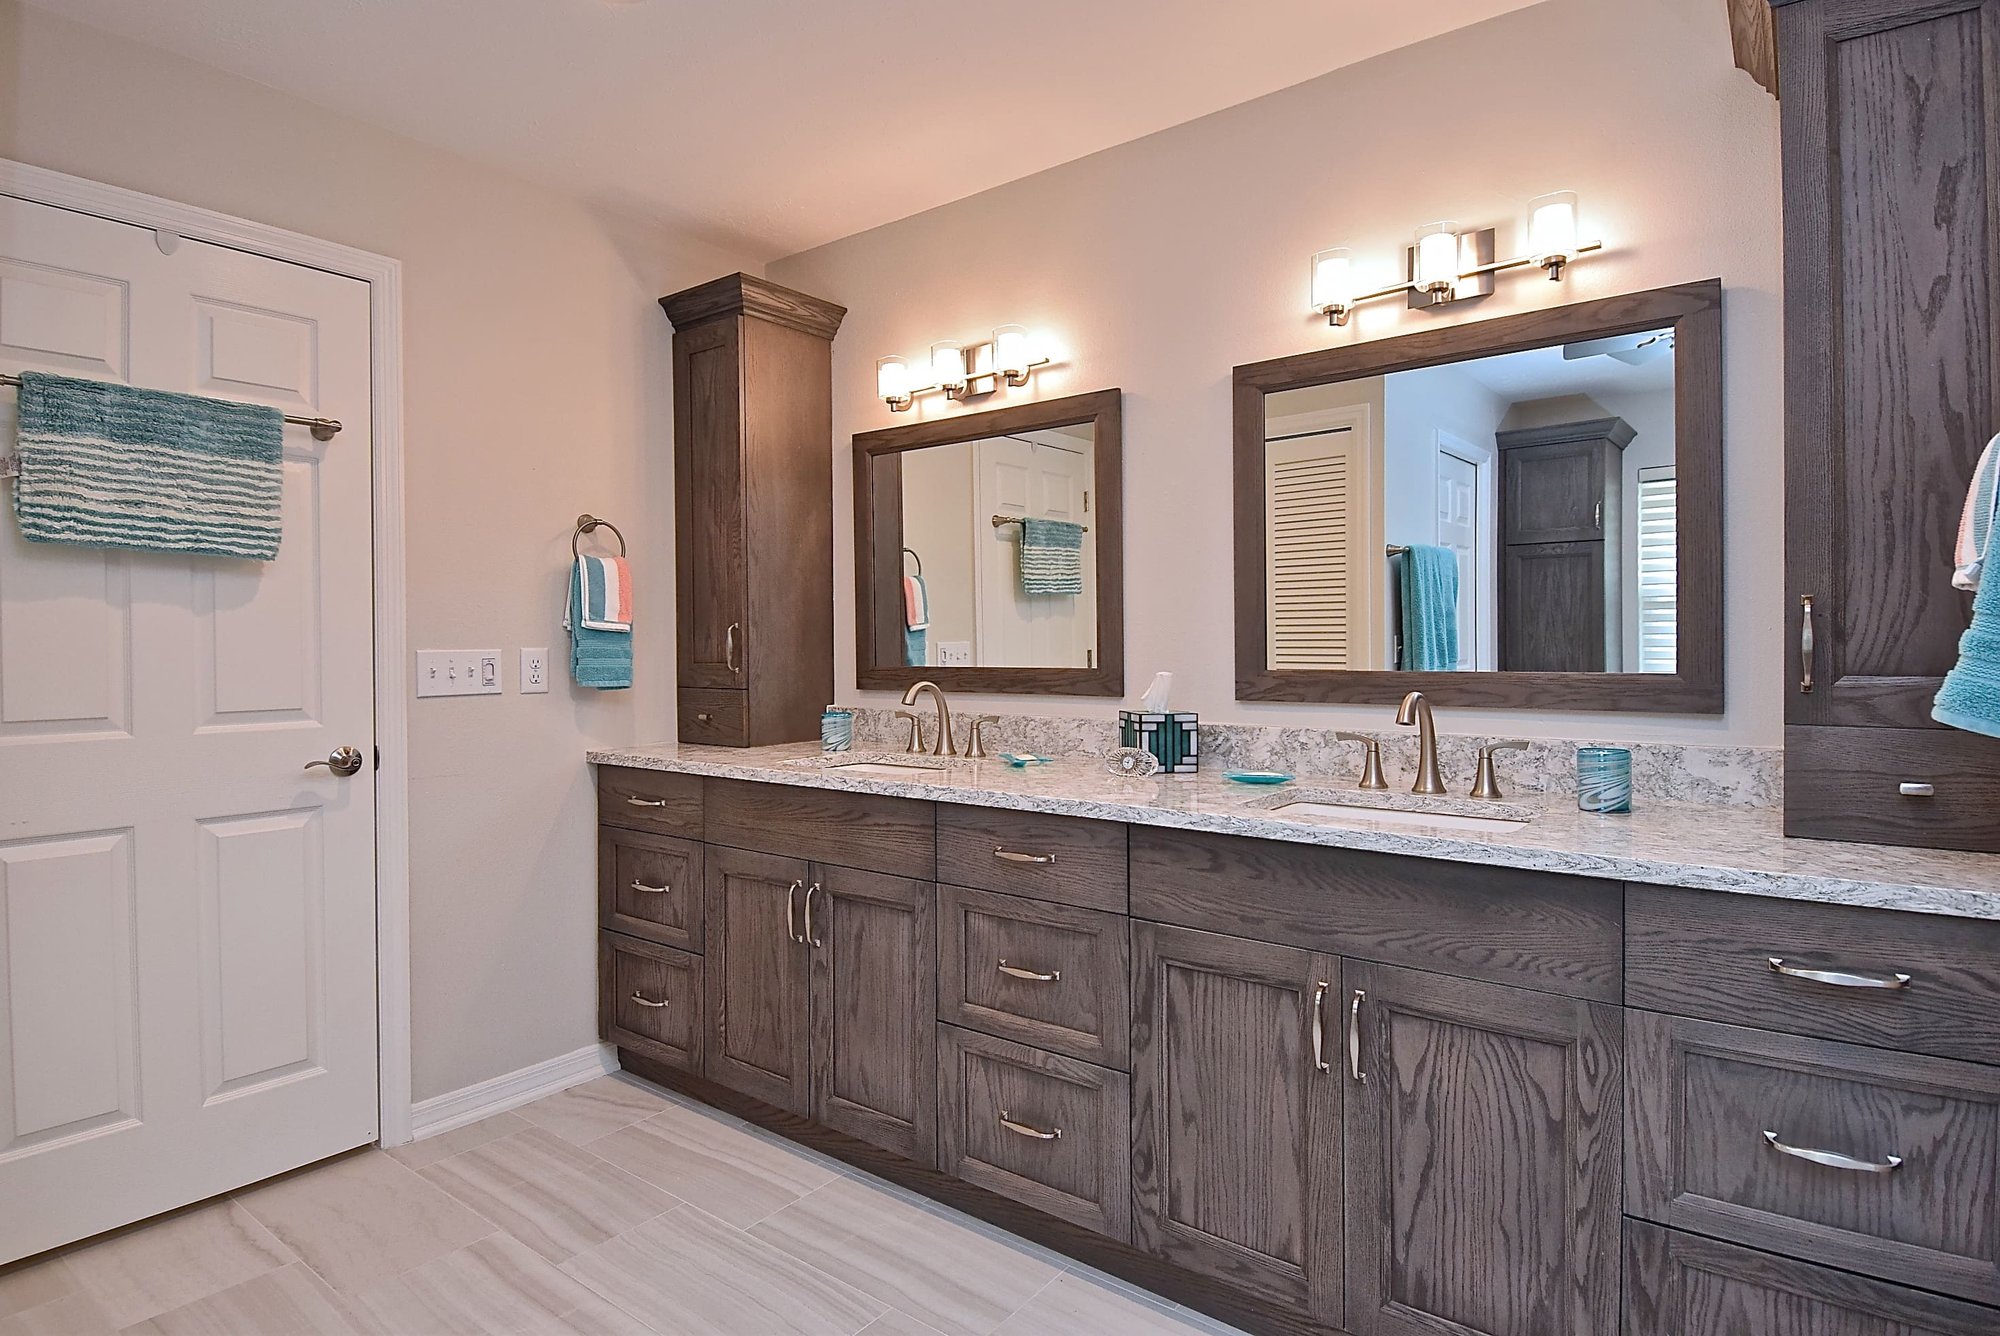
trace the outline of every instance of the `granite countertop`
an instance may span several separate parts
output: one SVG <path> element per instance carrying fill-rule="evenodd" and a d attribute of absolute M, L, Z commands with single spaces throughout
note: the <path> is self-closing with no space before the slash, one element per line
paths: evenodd
<path fill-rule="evenodd" d="M 1511 800 L 1540 811 L 1528 824 L 1498 829 L 1459 830 L 1371 821 L 1363 811 L 1334 818 L 1288 818 L 1257 806 L 1352 787 L 1351 779 L 1302 777 L 1277 789 L 1236 784 L 1215 773 L 1135 779 L 1109 775 L 1101 758 L 1068 758 L 1020 769 L 997 759 L 960 761 L 920 776 L 865 775 L 831 770 L 816 743 L 744 749 L 666 745 L 590 751 L 592 763 L 1082 817 L 1403 855 L 1772 897 L 2000 920 L 2000 856 L 1784 838 L 1778 809 L 1653 802 L 1624 817 L 1580 814 L 1567 795 L 1529 795 Z M 871 759 L 921 765 L 930 759 L 856 752 L 834 763 Z M 1467 802 L 1458 811 L 1488 810 Z"/>

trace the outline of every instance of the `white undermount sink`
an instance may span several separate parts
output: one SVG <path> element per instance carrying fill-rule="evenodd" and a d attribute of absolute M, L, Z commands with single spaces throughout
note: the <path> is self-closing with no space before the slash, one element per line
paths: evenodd
<path fill-rule="evenodd" d="M 1267 797 L 1252 804 L 1270 815 L 1292 819 L 1331 819 L 1449 830 L 1480 831 L 1519 830 L 1538 815 L 1535 808 L 1505 802 L 1369 791 L 1319 789 Z"/>
<path fill-rule="evenodd" d="M 856 776 L 905 780 L 919 780 L 926 776 L 935 778 L 948 774 L 957 761 L 918 754 L 858 751 L 845 753 L 830 753 L 792 760 L 789 765 Z"/>
<path fill-rule="evenodd" d="M 852 763 L 831 765 L 822 768 L 840 773 L 890 778 L 909 779 L 924 776 L 937 776 L 945 767 L 870 761 L 857 761 Z"/>

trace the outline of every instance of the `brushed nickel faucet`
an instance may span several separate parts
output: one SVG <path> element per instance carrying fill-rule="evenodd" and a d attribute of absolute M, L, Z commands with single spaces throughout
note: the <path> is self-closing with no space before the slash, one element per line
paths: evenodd
<path fill-rule="evenodd" d="M 927 691 L 933 696 L 937 714 L 937 728 L 931 754 L 937 756 L 958 756 L 957 743 L 953 735 L 949 706 L 945 691 L 934 682 L 924 680 L 913 684 L 906 692 L 901 703 L 906 706 L 913 706 L 921 694 Z"/>
<path fill-rule="evenodd" d="M 1420 758 L 1417 774 L 1411 792 L 1422 795 L 1445 795 L 1448 791 L 1441 778 L 1438 761 L 1434 717 L 1431 705 L 1421 691 L 1411 691 L 1403 699 L 1397 712 L 1396 723 L 1401 726 L 1415 725 L 1419 731 Z"/>

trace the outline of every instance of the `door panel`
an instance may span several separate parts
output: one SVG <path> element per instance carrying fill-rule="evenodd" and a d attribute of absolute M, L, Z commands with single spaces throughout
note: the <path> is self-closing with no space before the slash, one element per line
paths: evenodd
<path fill-rule="evenodd" d="M 707 1008 L 711 1039 L 705 1063 L 709 1079 L 800 1115 L 809 1111 L 807 946 L 799 938 L 799 908 L 812 871 L 804 860 L 711 846 L 704 858 Z"/>
<path fill-rule="evenodd" d="M 1303 1309 L 1336 1326 L 1341 1318 L 1340 1118 L 1332 1013 L 1317 1016 L 1324 1070 L 1315 1059 L 1315 1003 L 1332 1008 L 1341 984 L 1338 960 L 1305 951 L 1147 923 L 1133 924 L 1133 1038 L 1132 1042 L 1134 1238 L 1138 1246 L 1275 1303 Z"/>
<path fill-rule="evenodd" d="M 0 372 L 36 370 L 251 402 L 344 422 L 332 442 L 290 425 L 284 431 L 281 548 L 275 562 L 255 563 L 26 543 L 12 522 L 0 522 L 0 1038 L 0 1200 L 36 1202 L 36 1211 L 0 1211 L 0 1263 L 226 1191 L 376 1139 L 377 1120 L 373 768 L 347 778 L 301 767 L 343 745 L 372 749 L 374 722 L 369 286 L 353 280 L 186 239 L 166 255 L 152 231 L 0 197 Z M 0 390 L 0 455 L 17 449 L 18 401 Z"/>
<path fill-rule="evenodd" d="M 745 550 L 739 320 L 715 320 L 674 336 L 674 353 L 677 504 L 677 575 L 681 614 L 678 684 L 683 688 L 742 688 L 747 609 L 747 554 Z"/>
<path fill-rule="evenodd" d="M 1612 1007 L 1397 968 L 1347 961 L 1347 1009 L 1360 1002 L 1359 1082 L 1350 1077 L 1346 1108 L 1349 1251 L 1347 1325 L 1358 1336 L 1597 1336 L 1614 1328 L 1618 1309 L 1622 1050 L 1619 1010 Z"/>

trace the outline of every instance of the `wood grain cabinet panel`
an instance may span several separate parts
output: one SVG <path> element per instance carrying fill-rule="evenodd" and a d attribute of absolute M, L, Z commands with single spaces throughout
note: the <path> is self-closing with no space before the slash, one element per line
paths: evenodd
<path fill-rule="evenodd" d="M 1129 1078 L 1124 1074 L 1001 1039 L 949 1026 L 939 1026 L 940 1162 L 944 1172 L 1120 1241 L 1131 1238 Z"/>
<path fill-rule="evenodd" d="M 939 886 L 938 1019 L 1122 1070 L 1129 1065 L 1130 1014 L 1129 921 L 1122 916 L 952 886 Z"/>
<path fill-rule="evenodd" d="M 1989 1063 L 2000 1061 L 2000 923 L 1880 910 L 1634 885 L 1627 897 L 1627 1001 L 1630 1006 L 1773 1030 Z"/>
<path fill-rule="evenodd" d="M 703 957 L 654 943 L 605 932 L 599 936 L 599 1029 L 602 1040 L 683 1070 L 700 1072 L 703 1052 Z"/>
<path fill-rule="evenodd" d="M 703 898 L 702 845 L 689 841 L 600 826 L 598 855 L 600 928 L 700 953 L 703 944 L 702 919 Z"/>
<path fill-rule="evenodd" d="M 1346 1326 L 1356 1336 L 1600 1336 L 1616 1327 L 1619 1298 L 1622 1035 L 1615 1007 L 1390 967 L 1347 962 L 1343 1013 L 1358 1018 L 1346 1075 L 1347 1233 L 1348 1247 Z"/>
<path fill-rule="evenodd" d="M 946 882 L 1118 913 L 1127 910 L 1127 828 L 1121 823 L 944 803 L 937 811 L 938 880 Z"/>
<path fill-rule="evenodd" d="M 599 766 L 597 777 L 599 823 L 603 824 L 696 840 L 703 838 L 703 780 L 698 776 L 628 767 Z"/>
<path fill-rule="evenodd" d="M 1630 1219 L 1626 1222 L 1625 1309 L 1623 1336 L 1990 1336 L 2000 1328 L 2000 1312 L 1647 1224 Z"/>
<path fill-rule="evenodd" d="M 2000 1070 L 1634 1011 L 1627 1018 L 1632 1077 L 1629 1209 L 1656 1222 L 1987 1303 L 2000 1303 Z"/>
<path fill-rule="evenodd" d="M 801 931 L 808 937 L 812 978 L 811 1060 L 814 1116 L 825 1125 L 928 1166 L 936 1163 L 937 1115 L 936 1025 L 932 1015 L 936 983 L 934 888 L 930 883 L 837 867 L 814 866 Z"/>
<path fill-rule="evenodd" d="M 1343 1082 L 1337 1060 L 1340 961 L 1323 954 L 1173 927 L 1133 924 L 1132 1161 L 1135 1242 L 1144 1249 L 1256 1297 L 1338 1327 L 1343 1311 L 1340 1108 Z"/>
<path fill-rule="evenodd" d="M 934 879 L 936 864 L 936 821 L 934 804 L 909 799 L 743 781 L 709 779 L 703 791 L 707 842 L 831 864 L 872 870 L 929 881 Z"/>
<path fill-rule="evenodd" d="M 807 1114 L 810 1105 L 808 958 L 798 927 L 804 889 L 810 884 L 811 868 L 807 861 L 736 849 L 709 847 L 705 858 L 707 946 L 706 989 L 710 1038 L 703 1072 L 709 1079 L 792 1113 Z"/>

